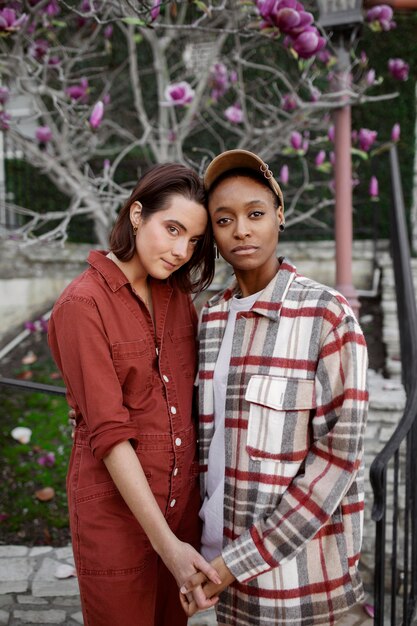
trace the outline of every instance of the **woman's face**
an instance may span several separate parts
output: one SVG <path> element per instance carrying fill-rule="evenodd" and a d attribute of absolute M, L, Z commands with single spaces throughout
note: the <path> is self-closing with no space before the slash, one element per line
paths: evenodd
<path fill-rule="evenodd" d="M 274 204 L 274 196 L 271 190 L 257 181 L 245 176 L 234 176 L 221 181 L 209 195 L 209 212 L 213 227 L 214 235 L 220 254 L 238 272 L 256 271 L 258 275 L 276 273 L 276 248 L 278 240 L 279 226 L 283 218 L 282 208 L 277 209 Z"/>
<path fill-rule="evenodd" d="M 204 235 L 208 218 L 206 208 L 197 202 L 174 193 L 170 198 L 165 209 L 152 214 L 147 218 L 143 220 L 140 202 L 132 203 L 130 214 L 131 224 L 138 227 L 135 241 L 137 257 L 145 273 L 162 280 L 168 278 L 171 274 L 189 261 L 192 256 L 199 241 Z"/>

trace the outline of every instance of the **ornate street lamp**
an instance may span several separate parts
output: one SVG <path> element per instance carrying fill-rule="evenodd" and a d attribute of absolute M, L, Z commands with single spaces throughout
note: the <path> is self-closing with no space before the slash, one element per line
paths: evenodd
<path fill-rule="evenodd" d="M 349 43 L 363 20 L 362 7 L 362 0 L 317 0 L 319 8 L 319 15 L 318 24 L 328 31 L 333 42 L 337 58 L 337 65 L 335 69 L 335 78 L 336 88 L 341 94 L 340 107 L 335 110 L 334 115 L 335 139 L 335 229 L 336 287 L 347 299 L 356 315 L 359 313 L 360 304 L 352 280 L 352 241 L 353 237 L 352 214 L 352 174 L 351 151 L 351 111 L 349 103 L 346 99 L 346 94 L 349 89 L 351 80 L 350 69 Z"/>

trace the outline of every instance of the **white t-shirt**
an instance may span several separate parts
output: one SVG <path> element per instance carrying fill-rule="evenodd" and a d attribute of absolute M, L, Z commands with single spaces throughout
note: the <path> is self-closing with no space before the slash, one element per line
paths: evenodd
<path fill-rule="evenodd" d="M 209 450 L 206 492 L 199 515 L 203 522 L 203 527 L 201 545 L 201 552 L 205 559 L 210 561 L 221 553 L 223 544 L 223 515 L 225 464 L 225 408 L 227 384 L 236 317 L 238 312 L 249 311 L 262 292 L 261 291 L 244 298 L 232 297 L 227 323 L 215 368 L 213 377 L 215 429 Z"/>

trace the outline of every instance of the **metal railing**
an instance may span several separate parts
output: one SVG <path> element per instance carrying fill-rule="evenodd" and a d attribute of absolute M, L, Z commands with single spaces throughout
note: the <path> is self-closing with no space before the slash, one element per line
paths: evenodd
<path fill-rule="evenodd" d="M 393 626 L 399 624 L 406 626 L 411 624 L 415 612 L 417 601 L 417 420 L 417 313 L 410 259 L 410 250 L 405 215 L 397 151 L 394 145 L 390 151 L 392 190 L 392 205 L 390 218 L 392 257 L 395 282 L 401 353 L 402 379 L 407 399 L 403 416 L 390 439 L 371 464 L 370 479 L 374 494 L 372 518 L 376 523 L 374 589 L 375 614 L 374 625 L 379 626 L 388 623 Z M 385 610 L 390 613 L 389 621 L 384 621 Z M 388 481 L 393 490 L 387 493 Z M 393 480 L 387 481 L 389 475 Z"/>

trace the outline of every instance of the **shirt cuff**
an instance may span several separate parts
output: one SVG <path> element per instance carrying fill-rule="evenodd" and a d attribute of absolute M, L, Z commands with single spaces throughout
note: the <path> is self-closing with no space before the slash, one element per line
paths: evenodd
<path fill-rule="evenodd" d="M 272 566 L 268 564 L 262 556 L 252 536 L 252 528 L 246 531 L 235 540 L 224 547 L 222 552 L 222 556 L 228 568 L 239 582 L 245 583 L 265 572 L 269 571 L 278 565 L 276 564 Z M 255 535 L 257 535 L 256 529 L 252 526 Z"/>
<path fill-rule="evenodd" d="M 101 460 L 106 457 L 114 446 L 129 439 L 134 449 L 136 449 L 138 444 L 138 433 L 136 428 L 130 424 L 121 424 L 112 428 L 96 434 L 91 434 L 89 440 L 89 444 L 92 451 L 93 455 L 97 460 Z"/>

